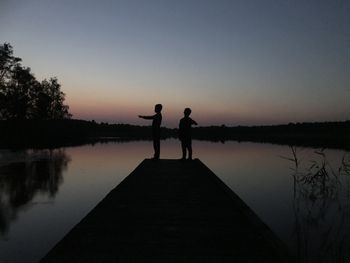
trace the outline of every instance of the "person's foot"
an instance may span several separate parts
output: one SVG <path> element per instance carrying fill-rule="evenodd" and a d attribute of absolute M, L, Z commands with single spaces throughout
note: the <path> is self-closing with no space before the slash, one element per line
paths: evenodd
<path fill-rule="evenodd" d="M 188 159 L 186 160 L 192 161 L 192 157 L 188 157 Z"/>
<path fill-rule="evenodd" d="M 182 159 L 178 159 L 181 161 L 185 161 L 187 159 L 184 157 L 180 158 Z"/>

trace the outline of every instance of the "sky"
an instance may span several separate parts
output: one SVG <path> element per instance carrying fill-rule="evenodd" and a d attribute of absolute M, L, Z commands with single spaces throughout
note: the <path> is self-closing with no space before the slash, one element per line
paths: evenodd
<path fill-rule="evenodd" d="M 74 118 L 114 123 L 149 124 L 146 120 L 139 119 L 137 115 L 152 115 L 155 103 L 163 104 L 163 126 L 176 127 L 185 107 L 192 108 L 192 116 L 201 126 L 212 125 L 254 125 L 312 121 L 340 121 L 350 119 L 350 0 L 146 0 L 0 0 L 0 43 L 9 42 L 14 48 L 14 55 L 23 59 L 23 65 L 31 68 L 37 79 L 57 77 L 66 96 L 66 101 Z"/>

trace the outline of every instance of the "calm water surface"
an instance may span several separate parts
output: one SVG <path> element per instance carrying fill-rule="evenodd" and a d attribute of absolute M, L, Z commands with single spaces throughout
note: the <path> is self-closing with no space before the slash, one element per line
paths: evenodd
<path fill-rule="evenodd" d="M 212 170 L 234 191 L 238 194 L 289 248 L 295 258 L 295 262 L 350 262 L 350 153 L 339 150 L 325 150 L 305 148 L 294 148 L 265 144 L 229 142 L 217 143 L 193 141 L 194 155 L 199 158 Z M 70 147 L 52 150 L 24 150 L 18 151 L 0 150 L 0 262 L 37 262 L 114 187 L 119 183 L 144 159 L 152 155 L 152 143 L 147 141 L 122 143 L 111 143 Z M 177 140 L 167 140 L 162 142 L 162 158 L 179 158 L 181 150 Z"/>

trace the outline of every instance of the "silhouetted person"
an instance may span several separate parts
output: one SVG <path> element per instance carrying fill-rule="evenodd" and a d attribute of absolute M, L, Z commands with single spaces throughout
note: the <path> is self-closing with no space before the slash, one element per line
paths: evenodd
<path fill-rule="evenodd" d="M 162 109 L 162 105 L 160 104 L 156 104 L 154 110 L 156 113 L 155 115 L 151 116 L 143 116 L 139 115 L 138 117 L 140 118 L 152 120 L 152 134 L 153 140 L 154 154 L 154 158 L 152 159 L 158 160 L 160 156 L 160 127 L 162 119 L 161 111 Z"/>
<path fill-rule="evenodd" d="M 184 111 L 184 117 L 180 120 L 179 127 L 179 138 L 181 142 L 182 152 L 182 160 L 186 160 L 186 149 L 188 152 L 188 159 L 192 161 L 192 142 L 191 129 L 191 125 L 197 125 L 197 123 L 188 116 L 192 113 L 190 108 L 186 108 Z"/>

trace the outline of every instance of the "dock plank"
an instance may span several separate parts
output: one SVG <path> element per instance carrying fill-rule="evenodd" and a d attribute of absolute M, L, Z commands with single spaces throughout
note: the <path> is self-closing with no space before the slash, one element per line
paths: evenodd
<path fill-rule="evenodd" d="M 216 175 L 199 160 L 190 161 L 168 160 L 155 161 L 146 159 L 127 177 L 115 188 L 43 258 L 40 262 L 287 262 L 284 246 L 269 229 L 240 198 L 223 183 Z"/>

